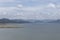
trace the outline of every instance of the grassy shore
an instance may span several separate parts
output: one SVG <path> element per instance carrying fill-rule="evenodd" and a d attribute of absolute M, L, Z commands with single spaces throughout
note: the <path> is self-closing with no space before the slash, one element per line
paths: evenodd
<path fill-rule="evenodd" d="M 0 24 L 0 28 L 23 28 L 25 27 L 21 27 L 17 25 L 12 25 L 14 24 L 10 25 L 12 24 Z"/>

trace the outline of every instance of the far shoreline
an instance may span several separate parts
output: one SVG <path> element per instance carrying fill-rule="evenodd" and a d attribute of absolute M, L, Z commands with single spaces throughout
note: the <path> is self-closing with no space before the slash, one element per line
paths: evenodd
<path fill-rule="evenodd" d="M 14 25 L 18 23 L 0 23 L 0 28 L 25 28 L 21 26 L 21 27 L 18 25 Z"/>

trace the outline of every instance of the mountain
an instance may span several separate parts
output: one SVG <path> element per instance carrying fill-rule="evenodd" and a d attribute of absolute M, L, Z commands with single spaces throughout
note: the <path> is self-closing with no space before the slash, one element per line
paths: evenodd
<path fill-rule="evenodd" d="M 12 19 L 2 18 L 1 20 L 0 18 L 0 23 L 30 23 L 30 22 L 25 20 L 19 19 Z"/>
<path fill-rule="evenodd" d="M 27 20 L 21 19 L 12 19 L 2 18 L 1 20 L 0 18 L 0 23 L 60 23 L 60 19 L 56 20 L 39 20 L 31 19 Z"/>
<path fill-rule="evenodd" d="M 47 23 L 60 23 L 60 19 L 56 20 L 54 20 Z"/>

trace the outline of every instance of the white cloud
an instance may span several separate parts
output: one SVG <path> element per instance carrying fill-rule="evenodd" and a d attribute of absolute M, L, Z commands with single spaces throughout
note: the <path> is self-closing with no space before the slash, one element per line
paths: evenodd
<path fill-rule="evenodd" d="M 52 3 L 50 3 L 49 2 L 48 7 L 56 8 L 56 5 Z"/>
<path fill-rule="evenodd" d="M 4 18 L 2 17 L 9 18 L 17 18 L 30 19 L 60 19 L 59 16 L 60 18 L 60 9 L 57 8 L 60 8 L 60 7 L 56 6 L 56 8 L 46 7 L 49 5 L 42 7 L 44 6 L 40 7 L 42 6 L 31 7 L 27 7 L 21 6 L 19 3 L 19 6 L 13 7 L 0 7 L 0 18 Z M 22 8 L 19 8 L 20 7 Z M 3 14 L 4 14 L 4 15 L 3 16 Z"/>
<path fill-rule="evenodd" d="M 17 6 L 18 8 L 22 8 L 24 6 L 22 4 L 18 4 Z"/>

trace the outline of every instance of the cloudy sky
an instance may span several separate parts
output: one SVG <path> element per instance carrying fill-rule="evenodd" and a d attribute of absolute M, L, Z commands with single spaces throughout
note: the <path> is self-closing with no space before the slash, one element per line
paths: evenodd
<path fill-rule="evenodd" d="M 60 19 L 60 0 L 0 0 L 0 18 L 9 18 L 16 19 L 14 18 L 19 19 Z"/>

